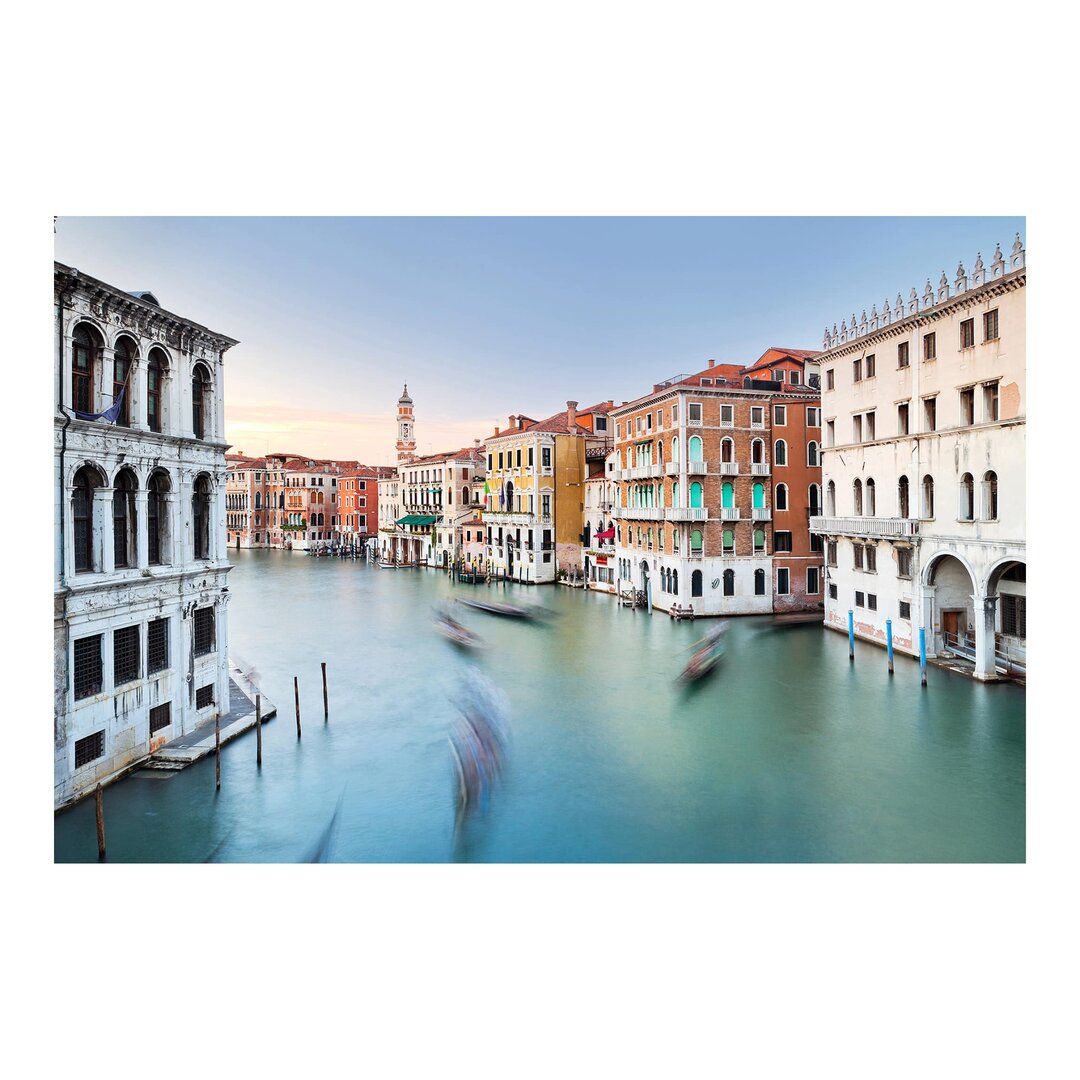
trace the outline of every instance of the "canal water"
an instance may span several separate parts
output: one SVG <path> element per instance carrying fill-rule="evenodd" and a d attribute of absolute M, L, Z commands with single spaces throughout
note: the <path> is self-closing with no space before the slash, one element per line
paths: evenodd
<path fill-rule="evenodd" d="M 109 862 L 441 862 L 906 862 L 1023 861 L 1025 857 L 1025 694 L 1014 686 L 984 686 L 931 667 L 928 689 L 921 689 L 917 663 L 898 657 L 890 679 L 883 650 L 856 643 L 856 664 L 849 664 L 847 638 L 813 625 L 778 629 L 760 617 L 731 620 L 722 664 L 708 680 L 687 691 L 673 681 L 710 623 L 672 622 L 665 616 L 620 609 L 609 596 L 556 587 L 454 585 L 435 571 L 397 570 L 282 551 L 232 552 L 230 627 L 233 657 L 279 708 L 264 730 L 263 767 L 257 771 L 253 731 L 222 749 L 222 789 L 215 793 L 213 756 L 174 775 L 134 774 L 104 791 Z M 512 729 L 506 771 L 487 811 L 455 833 L 455 782 L 447 737 L 464 671 L 474 664 L 502 694 Z M 453 595 L 542 604 L 556 613 L 542 625 L 462 610 L 460 620 L 483 636 L 488 646 L 479 662 L 464 656 L 433 631 L 432 606 Z M 56 816 L 54 832 L 56 861 L 97 861 L 93 799 Z M 296 740 L 292 676 L 300 677 L 303 735 Z M 327 662 L 331 719 L 323 721 L 320 661 Z"/>

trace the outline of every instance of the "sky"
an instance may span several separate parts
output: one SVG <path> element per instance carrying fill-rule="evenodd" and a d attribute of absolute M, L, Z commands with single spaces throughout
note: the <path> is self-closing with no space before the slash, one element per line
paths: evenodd
<path fill-rule="evenodd" d="M 424 218 L 61 217 L 55 228 L 56 259 L 127 291 L 150 289 L 164 308 L 241 341 L 226 354 L 226 436 L 235 451 L 255 456 L 274 451 L 393 464 L 397 399 L 405 382 L 414 401 L 419 454 L 468 446 L 519 412 L 540 419 L 564 409 L 569 398 L 585 407 L 607 399 L 629 401 L 671 375 L 703 369 L 709 361 L 750 364 L 769 346 L 820 349 L 824 328 L 924 286 L 928 276 L 935 287 L 943 270 L 951 281 L 961 260 L 970 274 L 979 251 L 988 265 L 997 242 L 1006 255 L 1024 218 L 741 218 L 643 217 Z"/>

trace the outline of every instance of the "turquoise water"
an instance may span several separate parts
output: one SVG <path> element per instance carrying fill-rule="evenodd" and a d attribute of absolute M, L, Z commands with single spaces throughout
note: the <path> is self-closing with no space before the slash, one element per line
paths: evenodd
<path fill-rule="evenodd" d="M 732 620 L 721 665 L 707 681 L 688 691 L 673 683 L 693 644 L 713 622 L 683 623 L 618 608 L 610 597 L 561 588 L 453 586 L 435 571 L 392 570 L 289 552 L 234 552 L 229 618 L 233 657 L 280 710 L 264 728 L 263 767 L 256 770 L 254 732 L 222 750 L 222 790 L 215 793 L 213 756 L 165 780 L 133 775 L 104 791 L 109 862 L 306 861 L 321 853 L 331 861 L 380 862 L 1024 861 L 1025 855 L 1025 694 L 1014 686 L 984 686 L 931 667 L 928 689 L 921 689 L 917 664 L 898 657 L 890 680 L 883 651 L 857 643 L 855 665 L 848 663 L 846 637 L 814 626 L 774 629 L 766 618 Z M 454 782 L 447 736 L 463 668 L 475 664 L 502 691 L 512 731 L 505 775 L 488 811 L 454 834 Z M 477 663 L 463 656 L 432 630 L 432 604 L 454 595 L 542 603 L 559 616 L 541 625 L 461 610 L 460 620 L 483 635 L 489 647 Z M 56 816 L 55 860 L 97 861 L 92 799 Z M 296 740 L 292 676 L 300 678 L 303 736 Z M 327 662 L 331 719 L 323 721 L 320 661 Z"/>

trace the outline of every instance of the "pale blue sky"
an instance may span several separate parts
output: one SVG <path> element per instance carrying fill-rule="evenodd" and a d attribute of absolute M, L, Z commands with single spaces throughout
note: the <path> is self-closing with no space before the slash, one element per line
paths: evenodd
<path fill-rule="evenodd" d="M 56 258 L 126 290 L 151 289 L 164 307 L 242 341 L 226 357 L 226 432 L 236 448 L 250 454 L 280 450 L 385 463 L 393 458 L 395 402 L 405 379 L 416 404 L 418 444 L 422 452 L 469 444 L 515 412 L 542 418 L 562 408 L 569 397 L 583 404 L 633 398 L 670 374 L 701 369 L 709 359 L 748 364 L 770 345 L 820 349 L 823 327 L 938 279 L 943 269 L 951 279 L 961 258 L 970 272 L 978 251 L 988 263 L 997 241 L 1007 253 L 1016 232 L 1026 232 L 1021 218 L 61 218 L 56 225 Z"/>

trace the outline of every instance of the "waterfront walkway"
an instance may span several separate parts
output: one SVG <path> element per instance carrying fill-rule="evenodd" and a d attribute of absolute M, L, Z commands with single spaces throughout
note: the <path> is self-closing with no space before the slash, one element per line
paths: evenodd
<path fill-rule="evenodd" d="M 182 769 L 216 750 L 215 721 L 210 720 L 166 744 L 152 754 L 142 767 L 157 770 L 174 771 Z M 228 711 L 220 718 L 220 740 L 223 745 L 254 727 L 256 722 L 255 699 L 260 690 L 230 661 L 230 673 Z M 261 705 L 263 722 L 276 715 L 276 707 L 263 695 Z"/>

